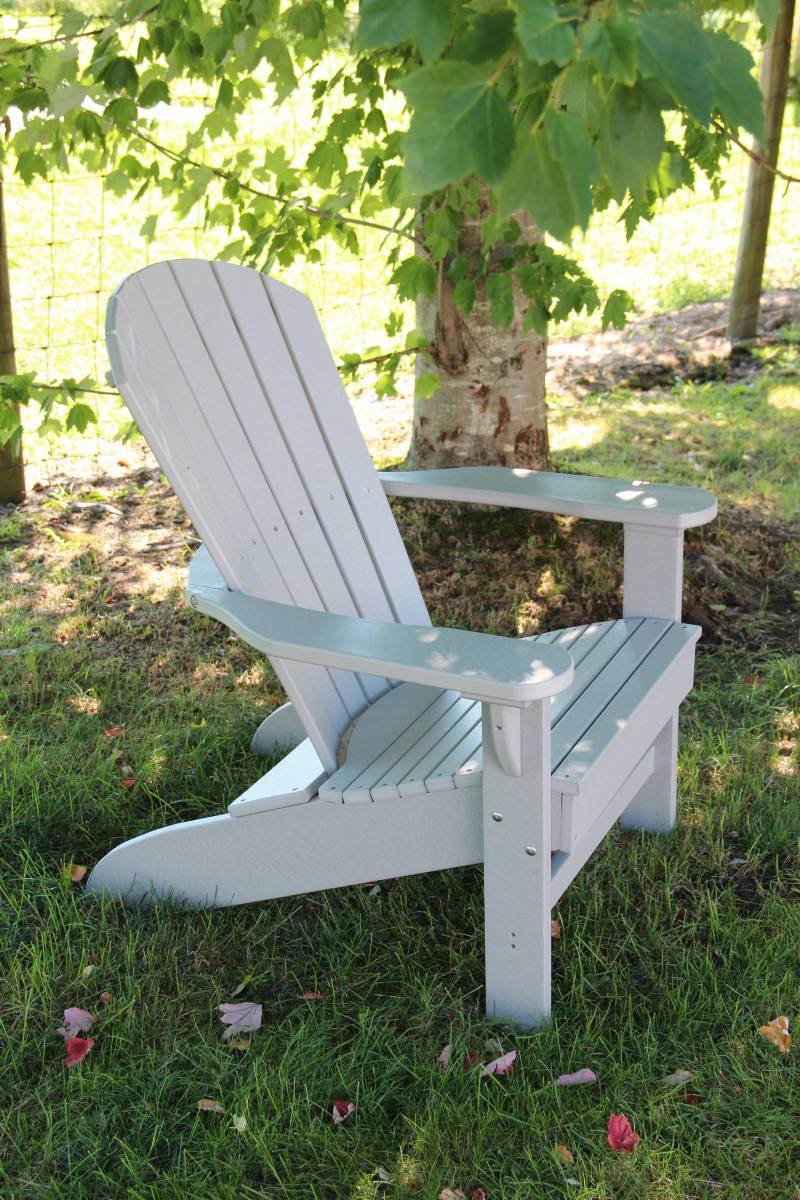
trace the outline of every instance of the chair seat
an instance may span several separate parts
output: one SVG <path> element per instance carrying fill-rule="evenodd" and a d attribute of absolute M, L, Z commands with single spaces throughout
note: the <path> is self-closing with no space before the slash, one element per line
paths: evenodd
<path fill-rule="evenodd" d="M 651 743 L 636 741 L 636 719 L 646 700 L 679 657 L 692 657 L 692 648 L 700 633 L 699 628 L 658 619 L 625 618 L 543 633 L 529 640 L 560 645 L 569 651 L 576 665 L 573 683 L 551 699 L 552 744 L 551 753 L 553 794 L 577 796 L 587 787 L 594 766 L 624 737 L 630 762 L 617 783 L 618 787 Z M 352 730 L 343 764 L 320 788 L 319 799 L 339 803 L 365 803 L 457 788 L 475 788 L 482 784 L 481 703 L 455 693 L 404 683 L 391 690 L 365 710 Z"/>

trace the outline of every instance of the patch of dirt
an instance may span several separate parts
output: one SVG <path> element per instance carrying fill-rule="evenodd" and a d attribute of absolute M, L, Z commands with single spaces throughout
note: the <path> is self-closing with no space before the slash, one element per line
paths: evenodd
<path fill-rule="evenodd" d="M 680 310 L 632 321 L 622 331 L 610 330 L 569 339 L 553 339 L 548 346 L 548 388 L 550 392 L 584 395 L 623 387 L 640 390 L 669 386 L 678 379 L 707 380 L 744 378 L 761 368 L 745 346 L 735 348 L 724 332 L 728 301 L 722 300 L 691 304 Z M 763 293 L 758 336 L 751 345 L 772 341 L 788 326 L 800 324 L 800 290 L 782 290 Z"/>

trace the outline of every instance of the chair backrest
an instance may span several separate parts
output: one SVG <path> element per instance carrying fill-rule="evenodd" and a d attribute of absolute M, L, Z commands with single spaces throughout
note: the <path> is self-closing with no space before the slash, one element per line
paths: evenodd
<path fill-rule="evenodd" d="M 430 620 L 412 568 L 313 307 L 307 296 L 250 268 L 219 262 L 181 260 L 151 265 L 125 279 L 109 301 L 106 336 L 115 383 L 230 588 L 270 600 L 341 614 L 420 624 Z M 387 680 L 282 660 L 272 662 L 326 768 L 335 769 L 339 738 L 351 719 L 391 685 Z"/>

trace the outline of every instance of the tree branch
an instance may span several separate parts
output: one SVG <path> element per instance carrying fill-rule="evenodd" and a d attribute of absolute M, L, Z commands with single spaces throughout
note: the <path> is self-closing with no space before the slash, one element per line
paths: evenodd
<path fill-rule="evenodd" d="M 744 152 L 748 156 L 770 173 L 788 183 L 800 183 L 800 177 L 789 174 L 774 166 L 755 150 L 744 143 L 720 122 L 713 118 L 711 124 L 731 142 Z"/>
<path fill-rule="evenodd" d="M 127 126 L 129 133 L 150 145 L 160 153 L 176 163 L 210 170 L 216 176 L 224 180 L 235 179 L 241 189 L 251 194 L 298 209 L 311 215 L 339 222 L 373 229 L 410 240 L 416 244 L 424 244 L 417 236 L 404 230 L 366 219 L 348 215 L 342 215 L 315 206 L 302 199 L 285 198 L 258 188 L 240 180 L 230 172 L 218 167 L 210 166 L 174 151 L 158 142 L 136 126 Z"/>

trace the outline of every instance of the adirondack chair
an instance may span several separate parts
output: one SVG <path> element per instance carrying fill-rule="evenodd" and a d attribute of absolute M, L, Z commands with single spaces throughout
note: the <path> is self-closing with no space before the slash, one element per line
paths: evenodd
<path fill-rule="evenodd" d="M 253 742 L 263 754 L 289 751 L 221 814 L 160 828 L 113 848 L 93 869 L 88 890 L 140 903 L 169 894 L 199 907 L 230 905 L 483 862 L 487 1015 L 534 1027 L 550 1014 L 550 910 L 615 821 L 655 832 L 675 825 L 678 706 L 691 688 L 698 628 L 681 622 L 682 530 L 715 517 L 715 499 L 702 489 L 491 467 L 378 473 L 370 460 L 313 307 L 303 294 L 253 270 L 225 263 L 186 260 L 151 265 L 123 281 L 108 306 L 107 340 L 114 380 L 204 542 L 189 567 L 188 602 L 267 654 L 290 702 L 264 721 Z M 518 639 L 433 627 L 386 495 L 499 505 L 624 523 L 623 617 Z"/>

